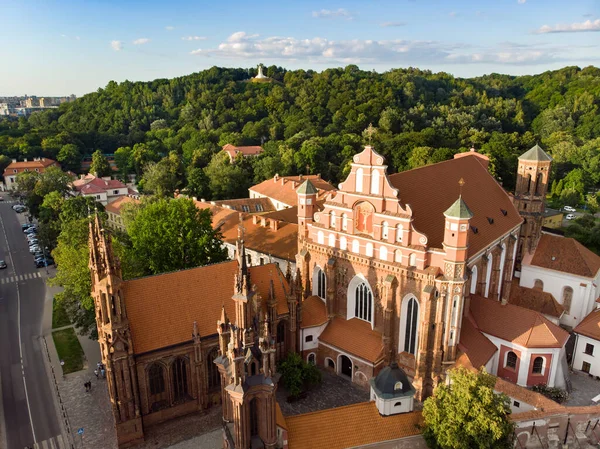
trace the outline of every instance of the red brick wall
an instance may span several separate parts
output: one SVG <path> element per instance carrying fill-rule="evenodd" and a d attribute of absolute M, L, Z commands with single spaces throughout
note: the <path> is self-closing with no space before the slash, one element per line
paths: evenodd
<path fill-rule="evenodd" d="M 521 361 L 521 355 L 520 351 L 502 345 L 500 349 L 499 356 L 498 368 L 497 373 L 498 377 L 508 380 L 514 383 L 517 383 L 519 370 Z M 516 369 L 514 370 L 505 366 L 506 353 L 510 351 L 514 352 L 517 356 L 517 360 Z"/>
<path fill-rule="evenodd" d="M 537 385 L 542 383 L 547 384 L 548 382 L 551 364 L 552 358 L 552 354 L 533 354 L 530 359 L 527 382 L 527 386 L 532 386 Z M 533 367 L 534 361 L 537 357 L 541 357 L 545 358 L 545 362 L 543 368 L 542 374 L 533 374 Z"/>

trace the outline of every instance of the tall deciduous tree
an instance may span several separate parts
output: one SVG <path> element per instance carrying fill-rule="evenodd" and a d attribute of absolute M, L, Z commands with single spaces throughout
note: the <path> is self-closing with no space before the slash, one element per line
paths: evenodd
<path fill-rule="evenodd" d="M 433 396 L 424 401 L 423 416 L 425 423 L 424 436 L 430 448 L 439 449 L 507 449 L 512 448 L 512 436 L 515 424 L 509 419 L 510 409 L 510 400 L 506 395 L 494 393 L 496 378 L 484 372 L 474 373 L 464 368 L 458 368 L 450 371 L 450 385 L 440 384 L 436 387 Z"/>
<path fill-rule="evenodd" d="M 102 154 L 101 150 L 96 150 L 92 155 L 92 162 L 90 166 L 90 173 L 94 174 L 99 177 L 108 176 L 112 174 L 112 170 L 108 161 L 106 157 Z"/>
<path fill-rule="evenodd" d="M 76 171 L 80 169 L 81 167 L 82 156 L 78 148 L 75 144 L 67 144 L 62 147 L 58 153 L 57 159 L 61 164 L 62 168 L 66 170 Z"/>
<path fill-rule="evenodd" d="M 144 192 L 153 194 L 164 197 L 172 197 L 175 190 L 183 186 L 184 177 L 183 174 L 183 169 L 180 158 L 175 152 L 171 152 L 169 155 L 157 163 L 150 163 L 146 166 L 143 177 L 140 184 Z"/>
<path fill-rule="evenodd" d="M 167 199 L 163 198 L 144 202 L 131 218 L 126 218 L 127 232 L 131 241 L 131 251 L 135 254 L 135 258 L 145 265 L 145 274 L 156 274 L 194 267 L 210 263 L 221 262 L 227 258 L 226 252 L 222 245 L 221 237 L 219 233 L 213 229 L 210 210 L 197 210 L 192 200 L 184 198 L 174 199 Z"/>

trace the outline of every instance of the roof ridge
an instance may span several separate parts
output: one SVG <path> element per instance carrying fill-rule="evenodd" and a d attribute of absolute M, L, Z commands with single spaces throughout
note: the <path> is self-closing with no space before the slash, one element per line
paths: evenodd
<path fill-rule="evenodd" d="M 567 238 L 572 241 L 577 251 L 588 267 L 592 273 L 592 276 L 595 276 L 594 267 L 590 266 L 588 263 L 587 257 L 592 256 L 598 257 L 600 260 L 600 257 L 592 251 L 587 248 L 577 240 L 571 237 Z"/>
<path fill-rule="evenodd" d="M 375 405 L 373 401 L 365 401 L 362 402 L 346 405 L 319 410 L 314 411 L 295 415 L 290 415 L 284 416 L 287 423 L 287 419 L 291 419 L 308 416 L 310 415 L 314 415 L 335 410 L 339 410 L 352 408 L 360 406 L 363 407 L 372 403 Z"/>
<path fill-rule="evenodd" d="M 415 171 L 430 167 L 434 165 L 440 165 L 455 161 L 462 160 L 471 160 L 466 157 L 457 158 L 449 159 L 431 164 L 424 165 L 422 166 L 407 170 L 403 170 L 403 171 L 385 175 L 389 176 L 394 176 L 409 172 L 415 172 Z M 487 169 L 479 161 L 479 157 L 478 159 L 475 155 L 474 159 L 478 161 L 478 165 L 487 172 Z M 470 156 L 474 156 L 473 154 L 469 154 Z M 455 154 L 460 154 L 459 152 Z"/>
<path fill-rule="evenodd" d="M 130 279 L 124 280 L 125 283 L 133 281 L 136 281 L 144 279 L 152 278 L 160 276 L 168 275 L 185 271 L 188 271 L 206 267 L 210 267 L 218 265 L 223 265 L 229 263 L 233 263 L 231 262 L 237 263 L 237 260 L 224 260 L 226 261 L 217 262 L 199 266 L 195 267 L 186 268 L 163 273 L 147 275 L 148 276 L 142 276 Z"/>

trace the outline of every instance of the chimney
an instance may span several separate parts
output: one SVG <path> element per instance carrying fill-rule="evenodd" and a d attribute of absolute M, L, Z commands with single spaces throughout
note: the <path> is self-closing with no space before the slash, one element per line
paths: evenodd
<path fill-rule="evenodd" d="M 28 162 L 28 159 L 26 158 L 24 158 L 24 162 Z"/>
<path fill-rule="evenodd" d="M 299 176 L 299 180 L 302 181 L 303 180 L 303 176 L 301 173 Z"/>
<path fill-rule="evenodd" d="M 259 218 L 257 215 L 253 215 L 252 217 L 252 221 L 254 225 L 257 225 L 258 221 L 258 217 Z"/>
<path fill-rule="evenodd" d="M 83 179 L 81 180 L 85 179 L 85 176 L 87 175 L 81 174 L 80 175 L 80 179 Z"/>
<path fill-rule="evenodd" d="M 33 161 L 40 161 L 40 158 L 38 157 L 34 157 Z"/>
<path fill-rule="evenodd" d="M 279 175 L 277 174 L 275 174 L 273 180 L 274 178 L 274 182 L 277 182 L 279 178 Z"/>
<path fill-rule="evenodd" d="M 261 218 L 261 225 L 262 227 L 266 227 L 266 218 L 262 217 Z"/>
<path fill-rule="evenodd" d="M 43 157 L 42 156 L 41 161 L 45 161 L 45 158 Z"/>
<path fill-rule="evenodd" d="M 285 178 L 281 178 L 281 184 L 282 186 L 285 185 L 285 184 L 287 180 Z"/>
<path fill-rule="evenodd" d="M 274 231 L 277 231 L 278 229 L 278 220 L 271 219 L 270 222 L 270 229 Z"/>
<path fill-rule="evenodd" d="M 292 181 L 292 186 L 294 190 L 296 189 L 297 185 L 296 181 Z"/>
<path fill-rule="evenodd" d="M 316 175 L 317 177 L 317 179 L 321 179 L 321 174 L 320 173 Z"/>
<path fill-rule="evenodd" d="M 197 197 L 194 196 L 192 197 L 193 201 L 198 201 Z"/>
<path fill-rule="evenodd" d="M 17 159 L 12 159 L 12 163 L 16 163 L 17 161 Z"/>

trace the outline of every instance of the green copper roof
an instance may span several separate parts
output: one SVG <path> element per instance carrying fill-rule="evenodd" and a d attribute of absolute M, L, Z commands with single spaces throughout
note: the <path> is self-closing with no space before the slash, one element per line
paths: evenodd
<path fill-rule="evenodd" d="M 552 158 L 537 144 L 525 153 L 518 157 L 519 160 L 536 161 L 552 161 Z"/>
<path fill-rule="evenodd" d="M 469 219 L 473 217 L 473 214 L 460 196 L 444 213 L 446 217 L 462 219 Z"/>
<path fill-rule="evenodd" d="M 317 194 L 317 190 L 314 186 L 310 181 L 311 180 L 306 180 L 297 190 L 298 195 L 299 194 L 306 194 L 304 195 L 313 194 Z"/>

